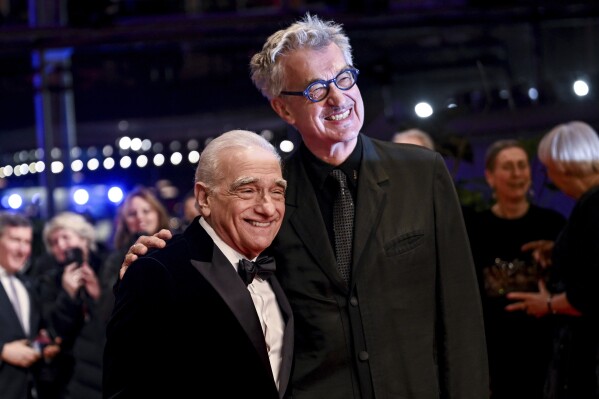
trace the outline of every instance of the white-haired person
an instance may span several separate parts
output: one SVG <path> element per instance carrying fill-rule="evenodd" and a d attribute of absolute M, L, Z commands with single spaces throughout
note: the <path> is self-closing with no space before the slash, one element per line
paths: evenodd
<path fill-rule="evenodd" d="M 554 245 L 535 253 L 542 263 L 551 263 L 552 277 L 546 287 L 541 284 L 539 293 L 527 293 L 521 292 L 508 294 L 508 298 L 516 301 L 506 308 L 511 311 L 523 311 L 541 317 L 552 317 L 555 323 L 554 346 L 553 358 L 546 381 L 545 399 L 580 398 L 599 398 L 599 292 L 596 285 L 599 280 L 599 138 L 596 131 L 586 123 L 578 121 L 557 125 L 543 137 L 538 146 L 538 157 L 545 166 L 549 178 L 564 193 L 577 201 L 564 228 Z"/>
<path fill-rule="evenodd" d="M 105 325 L 110 312 L 111 301 L 104 307 L 104 298 L 112 295 L 110 288 L 103 286 L 100 276 L 106 252 L 98 250 L 95 227 L 82 215 L 67 211 L 58 214 L 45 224 L 42 235 L 47 252 L 35 262 L 33 272 L 37 275 L 39 289 L 44 305 L 44 315 L 53 322 L 54 334 L 62 338 L 63 353 L 55 359 L 53 375 L 47 376 L 63 398 L 101 398 L 102 357 Z"/>
<path fill-rule="evenodd" d="M 431 136 L 427 133 L 419 129 L 414 128 L 395 133 L 393 137 L 392 136 L 392 141 L 396 143 L 401 143 L 418 145 L 432 150 L 435 150 L 434 142 Z"/>

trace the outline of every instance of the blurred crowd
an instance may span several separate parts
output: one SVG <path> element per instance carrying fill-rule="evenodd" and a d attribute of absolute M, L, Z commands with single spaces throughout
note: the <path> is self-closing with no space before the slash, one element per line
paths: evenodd
<path fill-rule="evenodd" d="M 569 122 L 555 127 L 543 136 L 534 155 L 518 139 L 501 139 L 491 144 L 486 151 L 483 177 L 494 195 L 483 210 L 464 207 L 464 217 L 477 274 L 483 307 L 490 371 L 490 399 L 598 398 L 599 308 L 595 286 L 599 278 L 599 141 L 595 130 L 584 122 Z M 83 215 L 68 211 L 60 213 L 44 223 L 39 244 L 34 241 L 34 224 L 26 215 L 6 212 L 0 213 L 0 398 L 79 399 L 102 398 L 102 363 L 106 325 L 114 305 L 113 287 L 119 277 L 119 270 L 127 252 L 140 235 L 150 235 L 169 227 L 169 213 L 151 188 L 138 187 L 127 195 L 118 209 L 110 243 L 98 240 L 94 223 Z M 532 183 L 531 160 L 538 156 L 554 186 L 577 202 L 569 216 L 536 204 L 531 191 Z M 403 145 L 421 145 L 435 151 L 433 139 L 424 131 L 395 134 L 392 140 Z M 194 196 L 189 194 L 181 200 L 182 220 L 181 232 L 199 214 Z M 32 256 L 34 245 L 43 245 L 42 254 Z"/>

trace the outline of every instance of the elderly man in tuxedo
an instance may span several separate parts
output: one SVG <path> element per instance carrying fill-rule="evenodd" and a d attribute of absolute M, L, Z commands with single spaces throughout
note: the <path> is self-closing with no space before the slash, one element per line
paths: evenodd
<path fill-rule="evenodd" d="M 210 142 L 201 155 L 196 173 L 195 194 L 201 213 L 182 234 L 175 236 L 164 248 L 155 250 L 133 263 L 119 285 L 112 317 L 107 328 L 107 340 L 104 357 L 104 397 L 109 398 L 159 398 L 208 397 L 277 399 L 283 397 L 289 380 L 293 348 L 293 319 L 290 307 L 275 276 L 273 258 L 258 258 L 262 251 L 269 246 L 279 230 L 284 216 L 286 183 L 282 176 L 280 157 L 272 145 L 260 136 L 252 132 L 237 130 L 225 133 Z"/>

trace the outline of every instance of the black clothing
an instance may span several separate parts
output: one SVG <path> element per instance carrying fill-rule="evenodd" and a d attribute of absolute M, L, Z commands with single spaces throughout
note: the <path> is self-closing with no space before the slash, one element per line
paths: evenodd
<path fill-rule="evenodd" d="M 469 214 L 466 221 L 482 297 L 488 350 L 492 399 L 541 399 L 547 367 L 551 353 L 551 322 L 549 318 L 538 319 L 521 312 L 508 312 L 503 309 L 509 302 L 504 295 L 485 290 L 485 275 L 498 259 L 507 263 L 532 265 L 531 252 L 523 253 L 520 248 L 523 244 L 536 240 L 555 240 L 565 223 L 565 218 L 555 211 L 531 205 L 525 215 L 516 219 L 499 218 L 489 209 L 481 212 Z M 533 281 L 533 290 L 537 291 L 536 285 Z"/>
<path fill-rule="evenodd" d="M 599 399 L 599 295 L 597 289 L 599 278 L 599 185 L 588 191 L 578 200 L 562 233 L 559 237 L 553 251 L 553 266 L 556 271 L 552 277 L 550 289 L 556 293 L 565 292 L 569 303 L 582 313 L 582 317 L 556 315 L 556 326 L 554 338 L 554 353 L 546 388 L 546 399 Z"/>

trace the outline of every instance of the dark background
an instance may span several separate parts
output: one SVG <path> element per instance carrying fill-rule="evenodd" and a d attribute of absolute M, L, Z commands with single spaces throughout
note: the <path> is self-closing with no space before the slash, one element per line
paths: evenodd
<path fill-rule="evenodd" d="M 489 197 L 482 176 L 482 154 L 489 143 L 500 137 L 524 139 L 533 154 L 539 136 L 558 123 L 579 119 L 599 128 L 599 1 L 397 1 L 207 0 L 166 1 L 152 0 L 0 0 L 0 166 L 37 161 L 36 148 L 61 148 L 66 163 L 71 147 L 80 146 L 84 160 L 91 148 L 98 152 L 125 135 L 162 143 L 167 155 L 173 142 L 179 142 L 184 154 L 189 139 L 196 139 L 199 151 L 209 138 L 229 129 L 270 130 L 276 143 L 285 138 L 298 143 L 298 135 L 279 120 L 249 80 L 248 61 L 260 49 L 267 36 L 308 12 L 342 23 L 353 44 L 355 63 L 360 70 L 359 86 L 366 105 L 365 134 L 388 140 L 396 130 L 416 126 L 430 132 L 448 163 L 465 203 L 477 203 Z M 76 184 L 106 184 L 116 181 L 128 188 L 140 183 L 161 189 L 170 208 L 192 187 L 194 165 L 184 161 L 180 166 L 72 173 L 67 171 L 56 176 L 46 173 L 0 178 L 0 194 L 22 187 L 49 192 Z M 538 201 L 567 213 L 572 203 L 558 195 L 539 173 L 534 182 Z M 432 104 L 436 113 L 425 121 L 414 117 L 413 106 L 424 99 Z M 571 87 L 574 80 L 584 77 L 592 87 L 588 97 L 576 98 Z M 526 95 L 530 86 L 538 89 L 539 98 L 533 101 Z M 51 212 L 66 206 L 58 200 Z"/>

